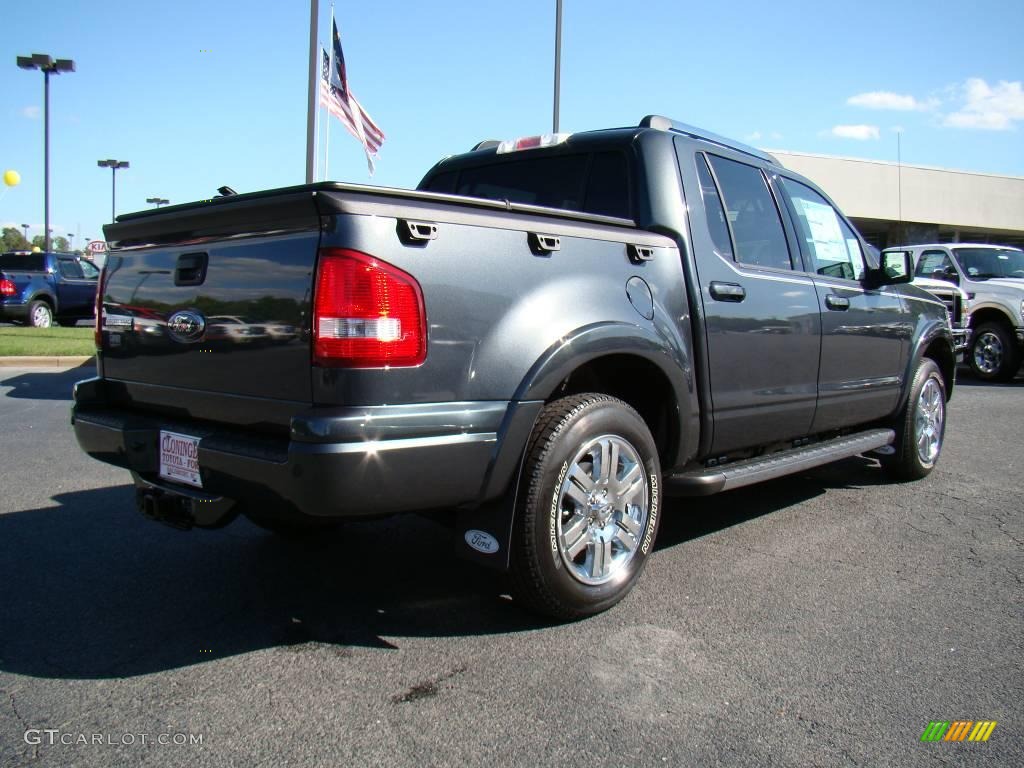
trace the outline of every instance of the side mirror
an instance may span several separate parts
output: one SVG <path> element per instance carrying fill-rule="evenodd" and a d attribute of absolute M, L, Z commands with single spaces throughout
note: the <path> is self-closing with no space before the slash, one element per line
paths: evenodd
<path fill-rule="evenodd" d="M 913 269 L 910 251 L 886 251 L 881 254 L 881 266 L 876 269 L 872 269 L 867 272 L 867 281 L 870 287 L 879 287 L 907 283 L 911 282 L 913 278 Z"/>

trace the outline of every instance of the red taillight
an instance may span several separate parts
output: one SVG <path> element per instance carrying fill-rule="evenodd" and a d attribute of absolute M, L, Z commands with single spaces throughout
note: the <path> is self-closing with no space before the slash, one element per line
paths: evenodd
<path fill-rule="evenodd" d="M 102 349 L 103 302 L 104 284 L 106 273 L 105 266 L 101 271 L 97 283 L 97 290 L 94 305 L 95 320 L 94 329 L 94 337 L 95 347 L 98 351 Z"/>
<path fill-rule="evenodd" d="M 425 361 L 427 349 L 426 319 L 421 289 L 413 277 L 391 265 L 362 253 L 345 249 L 321 249 L 318 267 L 313 321 L 314 362 L 323 366 L 364 367 L 415 366 Z"/>
<path fill-rule="evenodd" d="M 12 296 L 16 294 L 17 290 L 14 283 L 8 279 L 0 280 L 0 295 L 7 296 Z"/>

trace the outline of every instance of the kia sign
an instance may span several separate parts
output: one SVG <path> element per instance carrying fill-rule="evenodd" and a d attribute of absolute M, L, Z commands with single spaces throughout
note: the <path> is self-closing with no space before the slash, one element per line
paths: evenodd
<path fill-rule="evenodd" d="M 105 253 L 107 250 L 107 242 L 95 240 L 89 242 L 87 246 L 87 251 L 92 254 L 101 253 Z"/>

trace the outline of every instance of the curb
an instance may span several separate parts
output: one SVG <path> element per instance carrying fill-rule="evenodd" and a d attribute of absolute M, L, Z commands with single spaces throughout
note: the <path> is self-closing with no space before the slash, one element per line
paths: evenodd
<path fill-rule="evenodd" d="M 0 358 L 0 367 L 60 367 L 70 369 L 95 362 L 95 356 L 7 356 Z"/>

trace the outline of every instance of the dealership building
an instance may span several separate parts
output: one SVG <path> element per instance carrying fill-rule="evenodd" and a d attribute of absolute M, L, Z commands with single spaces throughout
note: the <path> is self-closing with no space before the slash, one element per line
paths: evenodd
<path fill-rule="evenodd" d="M 768 149 L 782 165 L 806 176 L 823 188 L 852 220 L 866 239 L 877 247 L 938 242 L 974 242 L 1024 246 L 1024 177 L 1005 176 L 861 159 L 838 157 Z"/>

